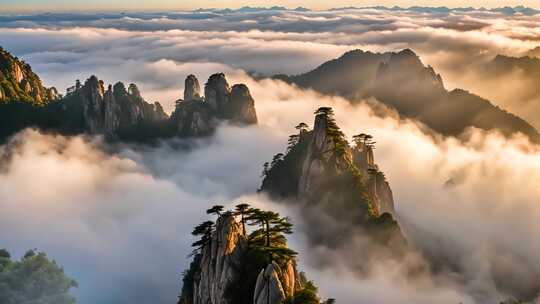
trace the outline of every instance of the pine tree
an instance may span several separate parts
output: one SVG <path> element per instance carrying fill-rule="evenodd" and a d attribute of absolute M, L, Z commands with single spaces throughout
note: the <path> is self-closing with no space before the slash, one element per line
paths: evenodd
<path fill-rule="evenodd" d="M 206 213 L 209 214 L 214 214 L 218 216 L 218 217 L 221 216 L 222 211 L 223 213 L 224 207 L 221 205 L 215 205 L 211 208 L 206 210 Z"/>
<path fill-rule="evenodd" d="M 242 203 L 235 206 L 236 214 L 241 216 L 241 220 L 243 232 L 244 235 L 246 235 L 245 220 L 245 216 L 247 215 L 248 211 L 250 208 L 249 204 Z"/>
<path fill-rule="evenodd" d="M 194 236 L 200 236 L 200 239 L 192 244 L 192 247 L 195 247 L 193 254 L 197 253 L 199 251 L 211 242 L 212 234 L 214 230 L 214 222 L 210 221 L 206 221 L 196 226 L 192 232 L 193 237 Z"/>

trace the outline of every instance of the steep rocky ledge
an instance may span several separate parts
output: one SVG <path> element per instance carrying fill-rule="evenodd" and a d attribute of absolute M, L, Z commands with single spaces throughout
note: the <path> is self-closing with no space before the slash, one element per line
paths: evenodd
<path fill-rule="evenodd" d="M 298 133 L 290 136 L 287 152 L 277 154 L 271 162 L 265 164 L 263 173 L 264 177 L 260 191 L 268 194 L 275 199 L 290 204 L 302 204 L 315 211 L 307 212 L 304 219 L 310 225 L 321 225 L 321 214 L 328 215 L 329 222 L 326 229 L 315 229 L 308 233 L 315 242 L 334 247 L 342 246 L 347 240 L 347 236 L 355 233 L 356 228 L 361 228 L 380 243 L 394 248 L 403 247 L 405 241 L 398 224 L 394 219 L 395 213 L 393 195 L 386 178 L 375 162 L 373 150 L 374 142 L 369 134 L 361 134 L 354 136 L 354 146 L 349 144 L 335 122 L 331 108 L 324 107 L 317 110 L 313 130 L 309 130 L 305 122 L 298 125 Z"/>
<path fill-rule="evenodd" d="M 218 217 L 216 222 L 207 221 L 196 227 L 193 234 L 202 238 L 193 244 L 195 248 L 192 264 L 184 274 L 182 290 L 178 304 L 279 304 L 296 299 L 310 299 L 315 302 L 308 303 L 319 303 L 316 289 L 312 283 L 306 280 L 304 275 L 298 272 L 295 257 L 296 253 L 287 247 L 283 233 L 290 233 L 290 224 L 276 213 L 250 208 L 246 205 L 238 205 L 236 212 L 219 212 L 224 207 L 216 206 L 211 210 L 217 211 Z M 262 222 L 262 228 L 246 232 L 246 225 L 255 225 Z M 268 226 L 265 226 L 263 217 L 269 220 L 268 216 L 272 217 Z M 268 241 L 264 235 L 268 232 Z"/>

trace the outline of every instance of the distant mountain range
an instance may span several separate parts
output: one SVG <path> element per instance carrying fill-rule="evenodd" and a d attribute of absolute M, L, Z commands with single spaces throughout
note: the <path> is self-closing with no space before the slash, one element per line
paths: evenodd
<path fill-rule="evenodd" d="M 159 103 L 151 104 L 145 101 L 136 85 L 132 84 L 127 87 L 122 83 L 106 86 L 95 76 L 90 77 L 84 84 L 77 81 L 66 96 L 60 96 L 54 88 L 45 88 L 29 65 L 2 50 L 0 58 L 0 141 L 22 129 L 32 126 L 65 134 L 102 134 L 111 139 L 134 140 L 153 140 L 159 138 L 178 136 L 202 136 L 211 134 L 220 120 L 243 124 L 257 124 L 255 103 L 247 87 L 241 84 L 230 87 L 224 75 L 219 73 L 212 75 L 206 83 L 203 97 L 198 80 L 191 74 L 185 81 L 184 100 L 180 100 L 170 117 L 164 113 Z M 534 141 L 540 142 L 540 135 L 535 128 L 523 119 L 496 106 L 487 100 L 463 90 L 446 90 L 441 76 L 430 67 L 426 67 L 412 50 L 407 49 L 399 52 L 376 53 L 353 50 L 336 59 L 326 62 L 312 71 L 295 76 L 279 75 L 274 77 L 304 88 L 311 88 L 324 94 L 338 95 L 355 102 L 371 97 L 396 110 L 402 116 L 419 120 L 434 130 L 444 135 L 459 135 L 470 126 L 486 130 L 497 130 L 508 136 L 517 133 L 525 134 Z M 534 76 L 540 69 L 540 60 L 531 58 L 514 59 L 498 56 L 491 67 L 502 69 L 502 73 L 510 67 L 520 66 Z"/>
<path fill-rule="evenodd" d="M 519 14 L 531 16 L 538 14 L 540 10 L 523 6 L 516 6 L 512 7 L 508 6 L 488 9 L 484 7 L 477 8 L 473 7 L 463 7 L 451 8 L 444 6 L 435 7 L 425 6 L 417 6 L 405 7 L 395 6 L 391 7 L 383 6 L 374 6 L 360 7 L 350 6 L 348 7 L 340 7 L 329 9 L 329 11 L 333 11 L 353 9 L 372 9 L 390 11 L 405 11 L 421 13 L 446 14 L 456 12 L 474 12 L 472 11 L 499 13 L 506 15 L 514 15 Z M 202 8 L 192 11 L 195 12 L 210 12 L 227 14 L 225 13 L 251 13 L 258 12 L 281 11 L 311 12 L 310 9 L 303 7 L 298 7 L 294 9 L 290 9 L 282 6 L 264 7 L 255 7 L 246 6 L 236 9 L 208 9 Z"/>
<path fill-rule="evenodd" d="M 446 135 L 460 135 L 467 127 L 474 127 L 486 130 L 497 130 L 508 136 L 518 132 L 526 135 L 534 141 L 540 142 L 540 135 L 536 129 L 523 119 L 498 107 L 487 100 L 463 90 L 457 89 L 450 91 L 446 90 L 441 76 L 435 72 L 433 68 L 424 66 L 420 59 L 412 50 L 407 49 L 399 52 L 385 53 L 365 52 L 361 50 L 355 50 L 348 52 L 336 59 L 327 62 L 309 72 L 294 76 L 278 75 L 274 77 L 303 88 L 310 88 L 325 94 L 342 96 L 353 102 L 357 102 L 369 97 L 374 97 L 379 101 L 388 106 L 397 110 L 402 116 L 419 120 L 439 133 Z"/>

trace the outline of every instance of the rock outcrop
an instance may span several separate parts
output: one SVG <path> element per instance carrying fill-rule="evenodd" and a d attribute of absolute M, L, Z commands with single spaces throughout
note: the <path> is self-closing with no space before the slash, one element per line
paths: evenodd
<path fill-rule="evenodd" d="M 320 108 L 316 113 L 313 130 L 308 130 L 305 125 L 299 124 L 299 133 L 291 136 L 286 154 L 277 154 L 271 163 L 265 166 L 264 177 L 260 191 L 265 192 L 278 201 L 289 204 L 300 204 L 306 211 L 303 218 L 306 226 L 324 226 L 326 229 L 311 229 L 305 233 L 315 243 L 332 247 L 344 246 L 349 238 L 359 231 L 368 231 L 373 240 L 396 251 L 403 249 L 406 243 L 395 217 L 393 194 L 385 177 L 375 162 L 371 137 L 366 134 L 355 136 L 355 143 L 352 147 L 347 141 L 334 120 L 331 108 Z"/>
<path fill-rule="evenodd" d="M 301 289 L 299 281 L 297 283 L 297 273 L 293 262 L 291 259 L 284 268 L 281 267 L 275 262 L 268 264 L 266 268 L 261 270 L 257 278 L 254 292 L 253 303 L 256 304 L 281 304 L 289 297 L 294 296 L 295 291 Z"/>
<path fill-rule="evenodd" d="M 185 84 L 184 99 L 178 100 L 175 109 L 169 118 L 159 103 L 149 103 L 145 101 L 139 89 L 134 83 L 127 87 L 121 82 L 107 86 L 95 76 L 91 76 L 82 84 L 78 79 L 73 87 L 68 88 L 66 96 L 61 98 L 55 88 L 46 89 L 42 86 L 38 76 L 34 74 L 29 66 L 0 49 L 0 142 L 17 132 L 29 126 L 41 128 L 45 130 L 71 135 L 83 133 L 103 135 L 110 140 L 153 142 L 160 138 L 179 137 L 197 137 L 211 135 L 222 121 L 237 125 L 249 125 L 257 123 L 255 103 L 246 85 L 240 84 L 229 86 L 224 74 L 218 73 L 211 76 L 205 86 L 205 97 L 201 96 L 199 82 L 193 74 L 186 77 Z"/>
<path fill-rule="evenodd" d="M 238 274 L 236 271 L 240 266 L 244 254 L 247 249 L 247 237 L 243 234 L 241 226 L 236 221 L 233 216 L 225 216 L 219 218 L 216 224 L 216 230 L 212 237 L 209 245 L 204 248 L 199 259 L 199 263 L 193 284 L 193 298 L 191 303 L 196 304 L 210 304 L 227 303 L 225 293 L 227 286 L 236 280 Z"/>
<path fill-rule="evenodd" d="M 189 75 L 186 79 L 185 83 L 184 100 L 178 100 L 174 111 L 171 116 L 171 120 L 177 134 L 189 136 L 203 136 L 212 133 L 219 121 L 224 120 L 234 124 L 248 125 L 257 123 L 257 119 L 254 101 L 247 87 L 243 84 L 234 85 L 231 89 L 223 73 L 218 73 L 210 76 L 205 86 L 205 97 L 200 97 L 198 93 L 199 82 L 194 75 Z"/>
<path fill-rule="evenodd" d="M 198 79 L 193 75 L 188 75 L 185 80 L 184 93 L 184 101 L 197 100 L 201 100 L 200 89 L 200 87 Z"/>
<path fill-rule="evenodd" d="M 68 98 L 79 103 L 82 109 L 84 128 L 89 134 L 104 134 L 112 137 L 116 136 L 119 132 L 133 128 L 142 123 L 149 123 L 163 121 L 168 118 L 159 103 L 151 104 L 147 103 L 142 97 L 139 90 L 135 84 L 131 84 L 127 90 L 124 84 L 119 82 L 105 90 L 103 81 L 98 80 L 97 76 L 91 76 L 80 89 L 76 89 L 68 94 Z"/>
<path fill-rule="evenodd" d="M 8 52 L 0 48 L 0 103 L 11 102 L 25 102 L 37 105 L 44 105 L 59 98 L 56 88 L 45 88 L 40 79 L 32 70 L 30 66 L 24 62 L 13 56 Z"/>
<path fill-rule="evenodd" d="M 255 281 L 249 282 L 251 274 L 246 274 L 245 269 L 257 269 L 258 265 L 246 265 L 246 263 L 258 263 L 253 258 L 248 256 L 251 251 L 248 242 L 248 238 L 244 233 L 241 225 L 232 214 L 222 214 L 217 221 L 209 242 L 194 257 L 189 269 L 184 276 L 184 283 L 178 304 L 242 304 L 234 301 L 234 297 L 249 299 L 250 303 L 261 304 L 281 304 L 285 299 L 294 297 L 295 292 L 302 289 L 302 280 L 299 276 L 293 258 L 281 266 L 276 262 L 261 266 Z M 240 289 L 249 295 L 239 295 L 231 290 Z"/>

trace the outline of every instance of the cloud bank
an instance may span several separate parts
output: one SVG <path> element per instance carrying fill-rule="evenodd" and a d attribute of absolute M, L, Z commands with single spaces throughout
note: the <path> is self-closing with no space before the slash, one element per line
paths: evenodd
<path fill-rule="evenodd" d="M 302 267 L 314 278 L 324 296 L 337 298 L 339 303 L 375 302 L 384 303 L 414 302 L 419 303 L 473 303 L 496 302 L 516 294 L 526 294 L 538 288 L 540 248 L 531 239 L 540 232 L 538 217 L 540 149 L 521 138 L 505 139 L 497 134 L 471 130 L 460 139 L 435 137 L 415 122 L 400 120 L 394 112 L 381 116 L 367 105 L 350 106 L 345 100 L 296 89 L 281 82 L 266 80 L 258 82 L 245 75 L 250 71 L 264 74 L 304 72 L 353 48 L 384 52 L 409 47 L 420 53 L 424 62 L 441 71 L 448 87 L 480 88 L 478 75 L 463 77 L 470 68 L 490 61 L 496 54 L 521 55 L 537 45 L 539 17 L 509 16 L 488 12 L 476 12 L 440 14 L 369 9 L 348 9 L 318 12 L 266 12 L 223 14 L 218 12 L 122 15 L 13 16 L 0 18 L 0 45 L 29 62 L 49 86 L 65 87 L 94 73 L 108 82 L 121 81 L 137 83 L 148 100 L 162 102 L 169 111 L 180 96 L 185 75 L 195 73 L 202 82 L 213 72 L 226 71 L 230 83 L 246 82 L 255 100 L 261 125 L 249 128 L 223 126 L 214 137 L 190 143 L 191 149 L 176 149 L 187 143 L 169 140 L 156 148 L 132 146 L 105 146 L 99 139 L 80 137 L 68 138 L 25 131 L 1 148 L 0 199 L 0 242 L 18 255 L 32 246 L 46 251 L 80 281 L 79 303 L 171 303 L 179 291 L 180 273 L 187 266 L 191 228 L 204 218 L 203 211 L 210 204 L 244 201 L 273 206 L 294 217 L 298 232 L 290 242 L 300 250 Z M 399 219 L 411 243 L 424 254 L 415 264 L 434 256 L 447 260 L 450 267 L 437 276 L 427 272 L 412 280 L 401 270 L 404 265 L 384 264 L 374 266 L 369 277 L 358 276 L 342 261 L 347 254 L 305 247 L 301 216 L 256 194 L 262 164 L 284 148 L 287 137 L 300 120 L 312 124 L 312 112 L 321 105 L 334 106 L 338 122 L 348 136 L 362 132 L 373 134 L 378 141 L 376 159 L 388 178 L 394 192 Z M 328 268 L 316 268 L 317 254 L 335 255 L 336 264 Z M 333 278 L 343 278 L 338 285 Z"/>
<path fill-rule="evenodd" d="M 536 219 L 540 214 L 536 203 L 540 197 L 537 185 L 540 164 L 539 149 L 522 138 L 508 140 L 499 135 L 472 130 L 466 140 L 436 138 L 423 132 L 422 126 L 390 116 L 376 116 L 368 105 L 351 106 L 344 99 L 324 97 L 309 91 L 301 91 L 283 83 L 268 80 L 260 82 L 242 76 L 233 80 L 248 83 L 257 102 L 261 126 L 242 128 L 223 126 L 214 137 L 194 142 L 190 150 L 174 149 L 182 142 L 165 142 L 158 148 L 126 146 L 104 148 L 100 139 L 79 137 L 68 138 L 25 131 L 2 149 L 2 170 L 0 188 L 2 244 L 19 253 L 32 246 L 43 249 L 65 266 L 68 272 L 79 280 L 81 287 L 77 294 L 81 303 L 116 303 L 136 300 L 141 303 L 164 303 L 173 301 L 179 289 L 180 272 L 187 266 L 191 227 L 204 219 L 204 209 L 215 203 L 249 202 L 270 205 L 293 217 L 298 229 L 290 245 L 300 249 L 302 266 L 320 287 L 323 296 L 336 298 L 342 303 L 354 303 L 359 300 L 394 303 L 405 298 L 418 303 L 456 303 L 482 303 L 479 299 L 496 301 L 504 299 L 538 281 L 540 248 L 527 240 L 540 231 Z M 335 107 L 337 121 L 348 136 L 361 132 L 373 134 L 378 142 L 376 158 L 389 179 L 395 194 L 398 215 L 410 242 L 425 254 L 447 259 L 456 267 L 437 276 L 426 272 L 412 280 L 401 270 L 406 264 L 374 264 L 369 276 L 358 276 L 348 266 L 349 254 L 307 247 L 300 214 L 256 194 L 262 163 L 284 149 L 286 137 L 300 120 L 311 123 L 313 111 L 321 104 Z M 334 255 L 336 263 L 321 269 L 316 264 L 318 254 Z M 519 281 L 495 282 L 500 273 Z M 338 287 L 333 281 L 337 275 L 345 279 Z M 446 186 L 451 178 L 454 186 Z"/>
<path fill-rule="evenodd" d="M 293 74 L 304 72 L 351 49 L 358 48 L 374 51 L 394 51 L 409 47 L 420 54 L 424 62 L 441 72 L 448 88 L 460 87 L 490 98 L 505 108 L 517 111 L 524 101 L 508 98 L 492 84 L 522 78 L 487 79 L 474 68 L 489 62 L 498 54 L 520 56 L 538 46 L 540 15 L 507 14 L 487 11 L 446 11 L 392 10 L 371 8 L 359 9 L 350 8 L 325 11 L 298 11 L 282 10 L 241 12 L 211 11 L 191 12 L 72 14 L 8 15 L 0 16 L 0 45 L 29 62 L 49 86 L 56 86 L 62 91 L 73 84 L 75 78 L 85 79 L 95 73 L 108 82 L 122 81 L 138 83 L 148 99 L 162 102 L 167 110 L 171 112 L 175 100 L 179 98 L 184 77 L 190 73 L 196 73 L 203 78 L 215 71 L 241 70 L 267 75 L 280 73 Z M 524 86 L 515 86 L 505 91 L 519 91 Z"/>

